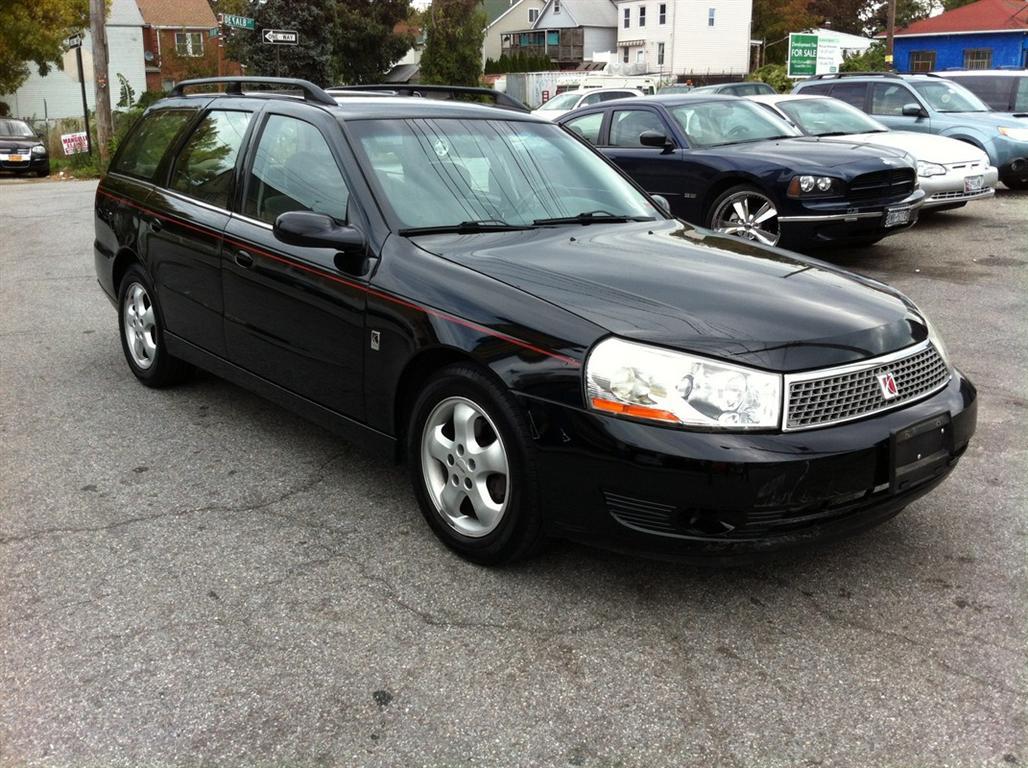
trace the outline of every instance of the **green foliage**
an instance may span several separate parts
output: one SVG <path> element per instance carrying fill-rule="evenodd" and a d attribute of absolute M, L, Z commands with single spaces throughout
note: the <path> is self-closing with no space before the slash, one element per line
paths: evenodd
<path fill-rule="evenodd" d="M 228 46 L 229 54 L 248 67 L 246 74 L 303 78 L 322 85 L 331 84 L 335 11 L 336 3 L 316 0 L 268 0 L 262 5 L 256 5 L 246 13 L 255 19 L 256 31 L 236 30 Z M 299 35 L 299 45 L 285 45 L 265 44 L 260 37 L 260 29 L 295 29 Z"/>
<path fill-rule="evenodd" d="M 779 93 L 786 93 L 792 90 L 794 82 L 788 77 L 786 65 L 781 64 L 768 64 L 763 66 L 751 73 L 750 79 L 755 80 L 769 84 Z"/>
<path fill-rule="evenodd" d="M 420 63 L 421 80 L 426 83 L 462 85 L 477 85 L 481 71 L 481 52 L 485 26 L 485 16 L 479 8 L 478 0 L 435 0 L 424 14 L 427 36 L 426 44 Z"/>
<path fill-rule="evenodd" d="M 942 5 L 945 11 L 950 11 L 977 1 L 978 0 L 942 0 Z"/>
<path fill-rule="evenodd" d="M 0 93 L 11 93 L 17 90 L 30 74 L 29 64 L 34 63 L 42 74 L 46 74 L 52 66 L 60 67 L 63 60 L 62 42 L 65 37 L 88 26 L 88 0 L 3 0 L 0 16 Z"/>
<path fill-rule="evenodd" d="M 885 44 L 881 42 L 874 42 L 864 53 L 845 57 L 840 67 L 841 72 L 869 72 L 886 71 L 890 68 L 886 65 L 885 54 Z"/>
<path fill-rule="evenodd" d="M 132 106 L 135 100 L 135 92 L 128 80 L 120 71 L 116 76 L 119 82 L 119 99 L 116 106 L 120 108 L 128 108 Z"/>
<path fill-rule="evenodd" d="M 411 13 L 410 0 L 339 0 L 337 4 L 332 61 L 334 78 L 342 83 L 351 84 L 377 83 L 381 77 L 412 45 L 415 37 L 414 29 L 405 22 Z"/>
<path fill-rule="evenodd" d="M 555 69 L 553 62 L 546 56 L 541 54 L 524 54 L 520 52 L 512 57 L 504 54 L 497 60 L 487 59 L 485 65 L 485 74 L 501 74 L 519 72 L 530 72 L 549 71 Z"/>

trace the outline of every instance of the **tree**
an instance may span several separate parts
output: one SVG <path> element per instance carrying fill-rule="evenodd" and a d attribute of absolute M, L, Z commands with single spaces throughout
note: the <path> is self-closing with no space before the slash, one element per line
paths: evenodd
<path fill-rule="evenodd" d="M 63 58 L 62 42 L 65 37 L 85 29 L 89 24 L 88 0 L 4 0 L 0 30 L 0 93 L 15 92 L 30 75 L 29 63 L 35 64 L 41 74 L 47 74 L 52 66 L 60 68 Z"/>
<path fill-rule="evenodd" d="M 229 54 L 248 67 L 247 74 L 290 77 L 306 79 L 321 85 L 329 85 L 333 73 L 334 31 L 336 3 L 315 0 L 268 0 L 264 4 L 253 6 L 250 11 L 255 19 L 256 32 L 243 30 L 232 36 L 228 46 Z M 299 45 L 267 44 L 260 37 L 260 29 L 289 29 L 298 31 Z M 222 10 L 226 4 L 219 3 L 218 10 Z"/>
<path fill-rule="evenodd" d="M 978 0 L 942 0 L 942 5 L 945 11 L 955 10 L 956 9 L 977 1 Z"/>
<path fill-rule="evenodd" d="M 424 13 L 427 36 L 420 66 L 421 78 L 425 83 L 464 85 L 476 86 L 482 72 L 481 61 L 481 52 L 486 24 L 486 16 L 480 9 L 478 0 L 434 0 L 432 4 Z"/>
<path fill-rule="evenodd" d="M 753 23 L 754 37 L 765 41 L 764 59 L 768 62 L 785 62 L 788 46 L 782 40 L 791 32 L 799 32 L 815 26 L 815 18 L 808 10 L 809 0 L 753 0 Z"/>
<path fill-rule="evenodd" d="M 416 35 L 415 29 L 406 23 L 411 13 L 410 0 L 339 0 L 334 24 L 333 73 L 339 81 L 349 84 L 378 83 L 383 75 L 411 46 Z"/>
<path fill-rule="evenodd" d="M 885 42 L 876 41 L 863 53 L 845 57 L 840 67 L 841 72 L 875 72 L 886 71 L 890 68 L 886 65 L 885 54 Z"/>
<path fill-rule="evenodd" d="M 897 0 L 896 15 L 896 30 L 901 29 L 916 21 L 929 17 L 934 4 L 933 0 Z M 888 3 L 883 3 L 870 9 L 870 13 L 865 23 L 864 29 L 868 35 L 873 36 L 885 32 L 887 28 L 887 15 Z"/>

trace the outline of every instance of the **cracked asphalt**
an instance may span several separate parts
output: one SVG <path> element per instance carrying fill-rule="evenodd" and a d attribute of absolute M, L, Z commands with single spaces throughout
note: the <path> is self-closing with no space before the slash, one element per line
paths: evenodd
<path fill-rule="evenodd" d="M 947 341 L 951 355 L 980 387 L 980 431 L 957 471 L 941 488 L 880 528 L 828 548 L 745 569 L 707 570 L 625 557 L 563 543 L 516 567 L 490 571 L 458 560 L 434 540 L 415 508 L 405 472 L 240 389 L 207 375 L 175 390 L 154 392 L 135 383 L 121 356 L 114 311 L 95 284 L 91 251 L 93 182 L 0 183 L 0 763 L 4 766 L 279 765 L 302 766 L 969 766 L 1028 765 L 1026 606 L 1028 487 L 1028 193 L 1001 192 L 996 199 L 930 219 L 868 250 L 826 254 L 828 259 L 896 284 L 929 311 Z"/>

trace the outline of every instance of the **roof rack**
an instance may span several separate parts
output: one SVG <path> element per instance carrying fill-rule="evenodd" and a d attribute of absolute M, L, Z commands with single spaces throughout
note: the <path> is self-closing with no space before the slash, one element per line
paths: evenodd
<path fill-rule="evenodd" d="M 291 78 L 251 76 L 230 76 L 226 77 L 217 77 L 201 78 L 182 81 L 176 84 L 170 92 L 169 96 L 183 96 L 186 88 L 209 85 L 225 85 L 225 94 L 240 96 L 244 95 L 242 88 L 243 84 L 266 85 L 275 86 L 280 89 L 300 90 L 304 95 L 304 100 L 328 106 L 338 106 L 337 102 L 320 87 L 307 80 Z"/>
<path fill-rule="evenodd" d="M 840 79 L 850 77 L 860 77 L 875 76 L 887 78 L 900 78 L 900 74 L 893 72 L 872 71 L 862 72 L 855 72 L 847 72 L 831 73 L 812 75 L 807 79 L 812 80 Z"/>
<path fill-rule="evenodd" d="M 327 89 L 331 92 L 340 91 L 356 91 L 386 93 L 394 96 L 430 97 L 429 94 L 449 94 L 452 98 L 462 95 L 486 97 L 493 101 L 494 105 L 500 108 L 523 112 L 531 112 L 530 108 L 521 102 L 506 94 L 489 88 L 466 86 L 444 85 L 406 84 L 387 84 L 335 86 Z"/>

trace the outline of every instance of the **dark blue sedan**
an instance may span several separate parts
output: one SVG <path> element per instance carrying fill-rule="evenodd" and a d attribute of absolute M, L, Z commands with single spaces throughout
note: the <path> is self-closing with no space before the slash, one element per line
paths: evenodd
<path fill-rule="evenodd" d="M 637 98 L 608 102 L 569 113 L 557 122 L 597 147 L 647 191 L 666 198 L 674 215 L 689 222 L 763 243 L 798 248 L 823 246 L 836 243 L 869 244 L 914 225 L 925 195 L 918 185 L 915 159 L 900 150 L 802 136 L 794 127 L 749 101 L 728 96 L 686 94 Z"/>

